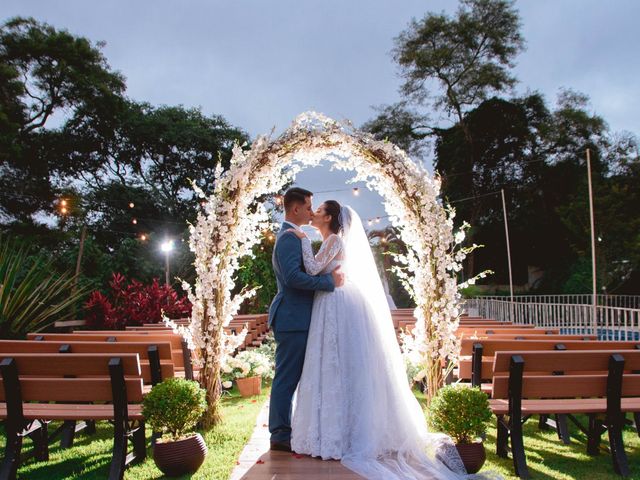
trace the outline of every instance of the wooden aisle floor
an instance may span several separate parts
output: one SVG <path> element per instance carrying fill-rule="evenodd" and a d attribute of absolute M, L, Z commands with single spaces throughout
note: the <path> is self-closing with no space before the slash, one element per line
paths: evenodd
<path fill-rule="evenodd" d="M 230 480 L 315 480 L 319 479 L 334 480 L 362 480 L 363 478 L 342 466 L 339 461 L 325 461 L 307 456 L 282 452 L 270 451 L 269 432 L 267 428 L 269 403 L 267 400 L 258 416 L 254 433 L 240 456 L 238 464 L 232 473 Z"/>

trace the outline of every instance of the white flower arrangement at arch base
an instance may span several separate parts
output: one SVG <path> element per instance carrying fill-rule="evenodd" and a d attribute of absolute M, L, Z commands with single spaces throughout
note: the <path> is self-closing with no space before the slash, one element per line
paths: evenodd
<path fill-rule="evenodd" d="M 264 230 L 271 227 L 267 207 L 256 200 L 281 190 L 304 167 L 316 165 L 324 159 L 331 160 L 334 168 L 356 172 L 352 181 L 361 181 L 381 195 L 392 224 L 398 227 L 408 252 L 397 259 L 405 266 L 396 270 L 417 305 L 415 312 L 417 321 L 410 337 L 405 338 L 405 352 L 409 347 L 418 358 L 428 385 L 428 396 L 432 396 L 443 383 L 441 363 L 455 361 L 459 351 L 459 342 L 455 334 L 461 309 L 456 275 L 468 250 L 458 248 L 464 237 L 464 231 L 453 236 L 453 210 L 442 206 L 439 201 L 440 181 L 410 159 L 404 151 L 394 145 L 314 112 L 307 112 L 297 117 L 289 129 L 273 141 L 264 136 L 258 137 L 248 151 L 236 145 L 228 171 L 218 167 L 213 181 L 215 186 L 213 194 L 207 198 L 201 190 L 196 190 L 205 203 L 195 225 L 190 227 L 190 248 L 195 253 L 196 283 L 191 286 L 183 284 L 193 305 L 191 324 L 182 332 L 196 351 L 201 370 L 200 382 L 207 391 L 209 408 L 205 417 L 205 426 L 214 425 L 219 419 L 218 402 L 221 393 L 220 372 L 225 356 L 231 353 L 240 342 L 239 338 L 225 335 L 224 330 L 244 300 L 254 294 L 254 290 L 244 290 L 233 296 L 235 273 L 243 256 L 251 255 L 252 247 L 258 243 Z"/>

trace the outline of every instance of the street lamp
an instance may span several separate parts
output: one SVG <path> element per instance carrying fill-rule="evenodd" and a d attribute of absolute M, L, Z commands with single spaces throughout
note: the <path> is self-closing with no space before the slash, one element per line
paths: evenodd
<path fill-rule="evenodd" d="M 169 268 L 169 256 L 174 247 L 173 240 L 165 240 L 161 245 L 161 251 L 165 253 L 165 284 L 168 285 L 169 283 L 169 275 L 170 277 Z"/>

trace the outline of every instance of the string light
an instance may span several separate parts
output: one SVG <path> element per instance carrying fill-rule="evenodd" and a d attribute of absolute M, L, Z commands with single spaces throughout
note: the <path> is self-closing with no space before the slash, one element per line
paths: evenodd
<path fill-rule="evenodd" d="M 68 212 L 67 208 L 63 206 L 60 210 L 63 215 L 66 215 Z"/>
<path fill-rule="evenodd" d="M 353 195 L 355 196 L 359 196 L 359 188 L 357 187 L 355 187 L 351 190 L 353 191 Z"/>
<path fill-rule="evenodd" d="M 147 240 L 147 238 L 148 238 L 146 234 L 141 234 L 140 237 L 139 237 L 142 242 L 143 240 L 143 242 Z"/>
<path fill-rule="evenodd" d="M 131 202 L 128 204 L 129 208 L 133 209 L 135 206 L 136 205 L 132 202 Z"/>
<path fill-rule="evenodd" d="M 66 207 L 67 205 L 67 201 L 66 199 L 62 199 L 60 203 L 62 207 Z"/>
<path fill-rule="evenodd" d="M 136 225 L 137 223 L 137 219 L 135 218 L 132 219 L 132 224 Z"/>
<path fill-rule="evenodd" d="M 281 195 L 276 195 L 275 198 L 275 202 L 277 206 L 281 205 L 283 200 Z"/>

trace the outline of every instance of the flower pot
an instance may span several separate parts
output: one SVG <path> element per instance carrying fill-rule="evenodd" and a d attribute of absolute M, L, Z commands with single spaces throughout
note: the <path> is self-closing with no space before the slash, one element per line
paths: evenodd
<path fill-rule="evenodd" d="M 204 461 L 208 450 L 206 445 L 201 435 L 197 432 L 195 435 L 178 441 L 160 442 L 156 442 L 154 446 L 153 455 L 154 460 L 157 466 L 166 476 L 173 477 L 187 474 L 194 473 L 198 470 Z"/>
<path fill-rule="evenodd" d="M 255 395 L 259 395 L 261 392 L 261 376 L 256 376 L 254 377 L 244 378 L 240 378 L 236 379 L 236 380 L 240 394 L 244 397 L 249 397 Z"/>
<path fill-rule="evenodd" d="M 456 447 L 466 469 L 468 474 L 472 474 L 478 472 L 485 462 L 486 458 L 485 448 L 482 442 L 475 442 L 477 443 L 465 444 L 456 444 Z"/>

